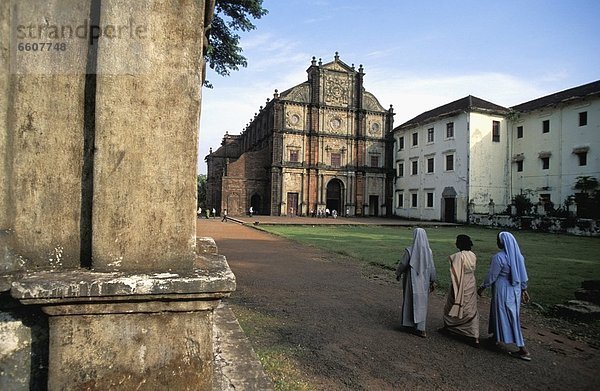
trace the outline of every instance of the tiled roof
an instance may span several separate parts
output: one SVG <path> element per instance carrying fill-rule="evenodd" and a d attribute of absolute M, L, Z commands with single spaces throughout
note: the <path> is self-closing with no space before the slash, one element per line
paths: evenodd
<path fill-rule="evenodd" d="M 466 97 L 447 104 L 423 113 L 399 126 L 396 129 L 410 128 L 443 117 L 447 117 L 455 115 L 459 113 L 468 111 L 485 112 L 504 115 L 509 113 L 510 109 L 470 95 Z"/>
<path fill-rule="evenodd" d="M 512 107 L 513 110 L 521 112 L 526 112 L 541 108 L 584 98 L 589 96 L 600 95 L 600 80 L 586 84 L 559 92 L 526 102 Z"/>

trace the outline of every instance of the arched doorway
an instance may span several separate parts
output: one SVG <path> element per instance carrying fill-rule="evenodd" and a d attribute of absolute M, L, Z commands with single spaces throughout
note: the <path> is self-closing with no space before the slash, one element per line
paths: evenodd
<path fill-rule="evenodd" d="M 326 207 L 331 211 L 336 210 L 339 216 L 343 207 L 343 183 L 338 179 L 331 179 L 327 185 L 326 194 Z"/>
<path fill-rule="evenodd" d="M 254 194 L 251 198 L 250 206 L 253 208 L 253 214 L 261 214 L 265 212 L 263 211 L 261 211 L 260 208 L 262 204 L 261 203 L 261 198 L 259 194 Z"/>

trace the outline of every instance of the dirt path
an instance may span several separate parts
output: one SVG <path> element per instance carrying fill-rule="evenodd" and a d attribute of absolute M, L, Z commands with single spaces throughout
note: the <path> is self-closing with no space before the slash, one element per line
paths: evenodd
<path fill-rule="evenodd" d="M 252 342 L 255 347 L 286 343 L 298 353 L 294 358 L 309 384 L 317 390 L 476 390 L 536 389 L 543 390 L 598 390 L 600 359 L 599 352 L 587 345 L 553 333 L 539 324 L 535 317 L 524 313 L 524 337 L 533 357 L 530 363 L 485 348 L 477 349 L 441 335 L 435 331 L 443 325 L 442 312 L 444 296 L 433 294 L 430 299 L 428 325 L 428 338 L 424 339 L 401 331 L 398 316 L 401 303 L 401 285 L 392 279 L 392 272 L 366 267 L 338 256 L 288 241 L 236 223 L 221 223 L 219 219 L 198 221 L 198 235 L 214 237 L 221 255 L 225 255 L 237 279 L 238 288 L 229 300 L 232 304 L 281 319 L 277 326 L 263 331 Z M 480 300 L 481 330 L 486 331 L 489 300 Z"/>

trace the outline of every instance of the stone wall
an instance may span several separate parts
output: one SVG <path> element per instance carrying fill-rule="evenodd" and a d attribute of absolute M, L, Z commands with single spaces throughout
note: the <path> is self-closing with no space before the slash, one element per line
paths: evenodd
<path fill-rule="evenodd" d="M 269 147 L 259 151 L 244 152 L 236 161 L 230 162 L 227 166 L 227 176 L 223 176 L 222 181 L 222 193 L 224 197 L 221 201 L 221 210 L 228 208 L 228 214 L 233 216 L 245 214 L 249 210 L 252 195 L 258 195 L 262 204 L 255 208 L 259 214 L 269 214 L 270 190 L 269 184 L 270 174 L 267 169 L 271 164 L 271 155 Z"/>
<path fill-rule="evenodd" d="M 518 217 L 520 216 L 480 214 L 474 213 L 469 216 L 469 224 L 509 229 L 528 230 L 556 233 L 565 233 L 580 236 L 587 236 L 600 237 L 600 221 L 589 219 L 562 218 L 543 216 L 528 216 Z"/>

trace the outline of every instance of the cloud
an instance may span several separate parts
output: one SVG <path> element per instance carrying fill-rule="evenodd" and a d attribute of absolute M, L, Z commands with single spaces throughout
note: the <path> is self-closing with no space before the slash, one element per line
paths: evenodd
<path fill-rule="evenodd" d="M 461 74 L 439 74 L 435 75 L 413 73 L 395 74 L 383 69 L 370 69 L 370 79 L 365 78 L 365 87 L 378 98 L 384 107 L 392 103 L 396 114 L 394 123 L 398 125 L 424 112 L 453 101 L 471 95 L 507 107 L 515 105 L 539 97 L 546 92 L 534 81 L 520 79 L 512 75 L 492 72 L 487 73 Z"/>

